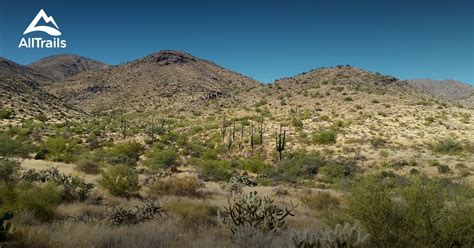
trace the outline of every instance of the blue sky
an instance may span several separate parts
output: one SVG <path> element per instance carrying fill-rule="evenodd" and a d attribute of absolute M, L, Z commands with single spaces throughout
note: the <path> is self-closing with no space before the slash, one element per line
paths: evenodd
<path fill-rule="evenodd" d="M 291 1 L 249 0 L 194 1 L 190 0 L 160 1 L 84 1 L 61 1 L 17 0 L 2 3 L 0 10 L 0 55 L 25 65 L 48 55 L 63 53 L 73 53 L 96 59 L 111 64 L 123 63 L 162 49 L 182 50 L 264 82 L 270 82 L 278 78 L 289 76 L 315 68 L 347 64 L 405 79 L 414 78 L 452 79 L 474 84 L 473 44 L 474 40 L 473 21 L 473 0 L 334 0 L 315 1 L 295 0 Z M 18 48 L 22 33 L 41 8 L 54 18 L 68 44 L 67 49 L 32 49 Z"/>

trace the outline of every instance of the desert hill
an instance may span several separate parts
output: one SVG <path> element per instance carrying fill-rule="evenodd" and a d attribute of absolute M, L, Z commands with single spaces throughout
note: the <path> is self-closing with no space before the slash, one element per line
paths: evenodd
<path fill-rule="evenodd" d="M 474 108 L 474 87 L 470 85 L 453 80 L 442 80 L 420 79 L 414 80 L 408 80 L 407 82 L 411 85 L 422 90 L 427 93 L 445 100 L 457 102 L 468 107 Z"/>

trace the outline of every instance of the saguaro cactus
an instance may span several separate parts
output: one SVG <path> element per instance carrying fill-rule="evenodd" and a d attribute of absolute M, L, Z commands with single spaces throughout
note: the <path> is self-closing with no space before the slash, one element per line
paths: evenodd
<path fill-rule="evenodd" d="M 221 125 L 220 129 L 222 136 L 222 140 L 226 139 L 225 138 L 226 130 L 227 130 L 226 119 L 224 118 Z"/>
<path fill-rule="evenodd" d="M 252 150 L 254 147 L 254 142 L 255 144 L 254 140 L 255 130 L 253 126 L 253 124 L 251 124 L 250 131 L 250 140 Z"/>
<path fill-rule="evenodd" d="M 264 126 L 264 119 L 262 115 L 260 122 L 259 123 L 259 131 L 258 129 L 260 139 L 259 144 L 263 144 L 263 140 Z"/>
<path fill-rule="evenodd" d="M 282 158 L 282 152 L 285 148 L 286 138 L 286 129 L 285 131 L 284 129 L 282 133 L 282 127 L 280 124 L 280 128 L 278 134 L 277 132 L 275 136 L 276 140 L 276 150 L 278 151 L 279 155 L 279 160 L 283 159 Z"/>
<path fill-rule="evenodd" d="M 127 134 L 128 122 L 123 116 L 123 115 L 122 113 L 121 118 L 120 123 L 121 121 L 122 135 L 123 139 L 126 139 Z"/>

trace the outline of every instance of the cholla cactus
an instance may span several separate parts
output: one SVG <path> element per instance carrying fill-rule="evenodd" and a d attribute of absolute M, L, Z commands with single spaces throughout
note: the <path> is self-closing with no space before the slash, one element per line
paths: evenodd
<path fill-rule="evenodd" d="M 258 185 L 258 184 L 247 176 L 239 176 L 235 175 L 237 176 L 232 176 L 226 184 L 225 183 L 224 189 L 232 193 L 236 193 L 238 194 L 243 192 L 243 187 L 247 186 L 249 187 L 253 187 Z"/>
<path fill-rule="evenodd" d="M 4 242 L 7 241 L 8 237 L 12 235 L 14 230 L 13 225 L 13 224 L 8 221 L 13 218 L 13 213 L 11 212 L 5 212 L 3 216 L 0 220 L 0 242 Z"/>
<path fill-rule="evenodd" d="M 293 244 L 295 248 L 344 248 L 359 247 L 365 244 L 369 240 L 369 235 L 362 232 L 362 231 L 358 225 L 351 226 L 348 222 L 342 226 L 338 223 L 334 229 L 327 229 L 316 236 L 307 232 L 293 232 L 292 237 Z"/>
<path fill-rule="evenodd" d="M 106 218 L 106 222 L 110 224 L 115 226 L 124 225 L 132 225 L 149 220 L 154 218 L 157 213 L 160 217 L 167 212 L 161 207 L 157 201 L 152 200 L 148 200 L 141 206 L 135 206 L 135 209 L 126 208 L 122 206 L 117 206 L 111 209 L 108 214 Z"/>
<path fill-rule="evenodd" d="M 25 172 L 22 177 L 22 180 L 29 182 L 33 182 L 37 181 L 44 182 L 52 182 L 57 185 L 63 187 L 64 198 L 68 200 L 78 200 L 82 201 L 87 199 L 91 190 L 94 188 L 94 184 L 84 182 L 83 180 L 77 177 L 67 175 L 60 173 L 58 169 L 53 167 L 48 169 L 37 171 L 33 169 L 30 169 Z"/>
<path fill-rule="evenodd" d="M 261 198 L 257 196 L 257 192 L 251 192 L 247 194 L 235 196 L 228 200 L 228 206 L 224 207 L 223 215 L 219 216 L 222 222 L 235 234 L 236 230 L 241 227 L 249 227 L 257 229 L 264 232 L 273 232 L 285 224 L 285 217 L 294 216 L 293 212 L 296 207 L 292 203 L 290 208 L 282 209 L 274 204 L 274 200 L 269 198 L 270 197 Z"/>

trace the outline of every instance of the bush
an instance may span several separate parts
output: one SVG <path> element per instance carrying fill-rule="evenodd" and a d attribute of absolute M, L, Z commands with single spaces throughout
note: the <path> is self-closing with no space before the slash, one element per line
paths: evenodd
<path fill-rule="evenodd" d="M 358 168 L 357 167 L 354 161 L 350 160 L 338 160 L 336 161 L 330 161 L 322 168 L 321 169 L 321 173 L 331 178 L 341 178 L 350 177 L 354 175 Z"/>
<path fill-rule="evenodd" d="M 21 167 L 19 162 L 7 159 L 0 159 L 0 180 L 4 182 L 5 183 L 11 183 L 16 181 L 18 177 L 18 171 L 19 171 Z"/>
<path fill-rule="evenodd" d="M 261 173 L 271 168 L 271 165 L 268 164 L 262 159 L 258 156 L 252 156 L 254 157 L 249 157 L 251 158 L 241 160 L 242 165 L 245 170 L 250 171 L 254 173 Z"/>
<path fill-rule="evenodd" d="M 442 181 L 431 180 L 424 177 L 413 177 L 409 184 L 395 191 L 392 185 L 375 176 L 369 176 L 358 179 L 349 192 L 347 204 L 347 214 L 358 220 L 371 236 L 371 246 L 382 247 L 449 247 L 455 244 L 459 247 L 471 247 L 474 243 L 472 238 L 474 218 L 474 193 L 472 189 L 460 186 L 456 187 L 448 185 Z"/>
<path fill-rule="evenodd" d="M 447 138 L 436 141 L 433 145 L 432 143 L 430 146 L 431 150 L 432 150 L 437 153 L 453 155 L 461 153 L 463 151 L 463 147 L 461 143 L 452 139 L 448 138 Z"/>
<path fill-rule="evenodd" d="M 332 144 L 336 143 L 337 138 L 337 134 L 336 130 L 328 129 L 326 130 L 320 130 L 314 133 L 313 136 L 313 142 L 317 143 L 318 144 L 324 144 L 322 145 Z"/>
<path fill-rule="evenodd" d="M 448 165 L 442 165 L 438 166 L 438 172 L 442 174 L 447 174 L 451 172 L 451 170 Z"/>
<path fill-rule="evenodd" d="M 29 152 L 29 147 L 21 142 L 17 140 L 9 138 L 9 137 L 4 135 L 0 135 L 0 156 L 3 157 L 11 157 L 15 156 L 20 157 L 27 157 Z"/>
<path fill-rule="evenodd" d="M 277 164 L 276 170 L 269 172 L 269 176 L 275 177 L 285 181 L 297 182 L 299 178 L 303 178 L 308 179 L 312 178 L 319 173 L 320 167 L 324 166 L 328 161 L 323 157 L 318 154 L 306 154 L 302 152 L 297 152 L 284 159 Z"/>
<path fill-rule="evenodd" d="M 101 167 L 99 162 L 94 160 L 93 158 L 85 157 L 86 158 L 81 158 L 77 163 L 76 168 L 81 171 L 87 174 L 98 174 L 100 171 L 100 167 Z"/>
<path fill-rule="evenodd" d="M 143 151 L 143 146 L 139 143 L 135 141 L 125 143 L 116 145 L 110 150 L 108 155 L 107 156 L 107 162 L 114 165 L 120 164 L 135 165 Z"/>
<path fill-rule="evenodd" d="M 333 196 L 328 192 L 322 191 L 323 192 L 318 192 L 315 194 L 305 194 L 301 197 L 301 201 L 304 203 L 310 208 L 314 210 L 335 209 L 339 209 L 340 205 L 339 199 Z"/>
<path fill-rule="evenodd" d="M 209 180 L 224 181 L 229 179 L 232 175 L 231 171 L 230 173 L 231 168 L 231 164 L 229 161 L 221 160 L 222 161 L 216 160 L 203 160 L 200 165 L 201 167 L 201 174 L 205 179 Z"/>
<path fill-rule="evenodd" d="M 149 193 L 152 196 L 156 196 L 171 195 L 180 196 L 197 197 L 201 195 L 200 189 L 204 188 L 204 184 L 200 181 L 193 177 L 189 177 L 178 178 L 176 177 L 172 178 L 168 178 L 157 181 L 152 185 L 150 186 Z"/>
<path fill-rule="evenodd" d="M 105 169 L 101 172 L 102 177 L 98 182 L 105 188 L 113 195 L 118 196 L 129 197 L 133 196 L 137 194 L 140 187 L 138 180 L 138 176 L 135 171 L 135 170 L 126 165 L 117 165 Z"/>
<path fill-rule="evenodd" d="M 218 208 L 206 202 L 194 202 L 189 200 L 181 199 L 176 201 L 168 202 L 164 207 L 179 217 L 183 225 L 187 227 L 191 226 L 201 228 L 211 225 L 216 225 L 216 218 Z"/>
<path fill-rule="evenodd" d="M 304 247 L 322 247 L 326 248 L 337 247 L 365 247 L 369 240 L 370 235 L 369 235 L 362 231 L 358 225 L 350 225 L 348 222 L 343 225 L 337 224 L 333 230 L 329 228 L 324 231 L 321 231 L 315 235 L 308 232 L 293 232 L 291 236 L 292 241 L 295 248 Z"/>
<path fill-rule="evenodd" d="M 2 108 L 1 110 L 0 108 L 0 120 L 7 119 L 11 119 L 13 116 L 13 112 L 10 110 Z"/>
<path fill-rule="evenodd" d="M 176 163 L 178 156 L 176 150 L 172 149 L 161 150 L 155 149 L 149 156 L 148 160 L 146 162 L 147 165 L 156 170 L 157 169 L 166 169 L 172 166 Z"/>
<path fill-rule="evenodd" d="M 77 141 L 73 140 L 68 140 L 63 137 L 59 136 L 60 137 L 50 137 L 43 143 L 38 153 L 43 156 L 38 156 L 38 155 L 34 158 L 40 159 L 44 158 L 49 160 L 69 163 L 76 161 L 78 157 L 85 149 L 79 145 L 78 145 Z"/>
<path fill-rule="evenodd" d="M 37 218 L 43 221 L 51 220 L 54 216 L 54 210 L 59 204 L 61 200 L 60 194 L 55 186 L 51 184 L 38 185 L 22 183 L 14 186 L 5 186 L 4 184 L 0 184 L 0 212 L 11 211 L 15 213 L 26 211 L 32 213 Z"/>

